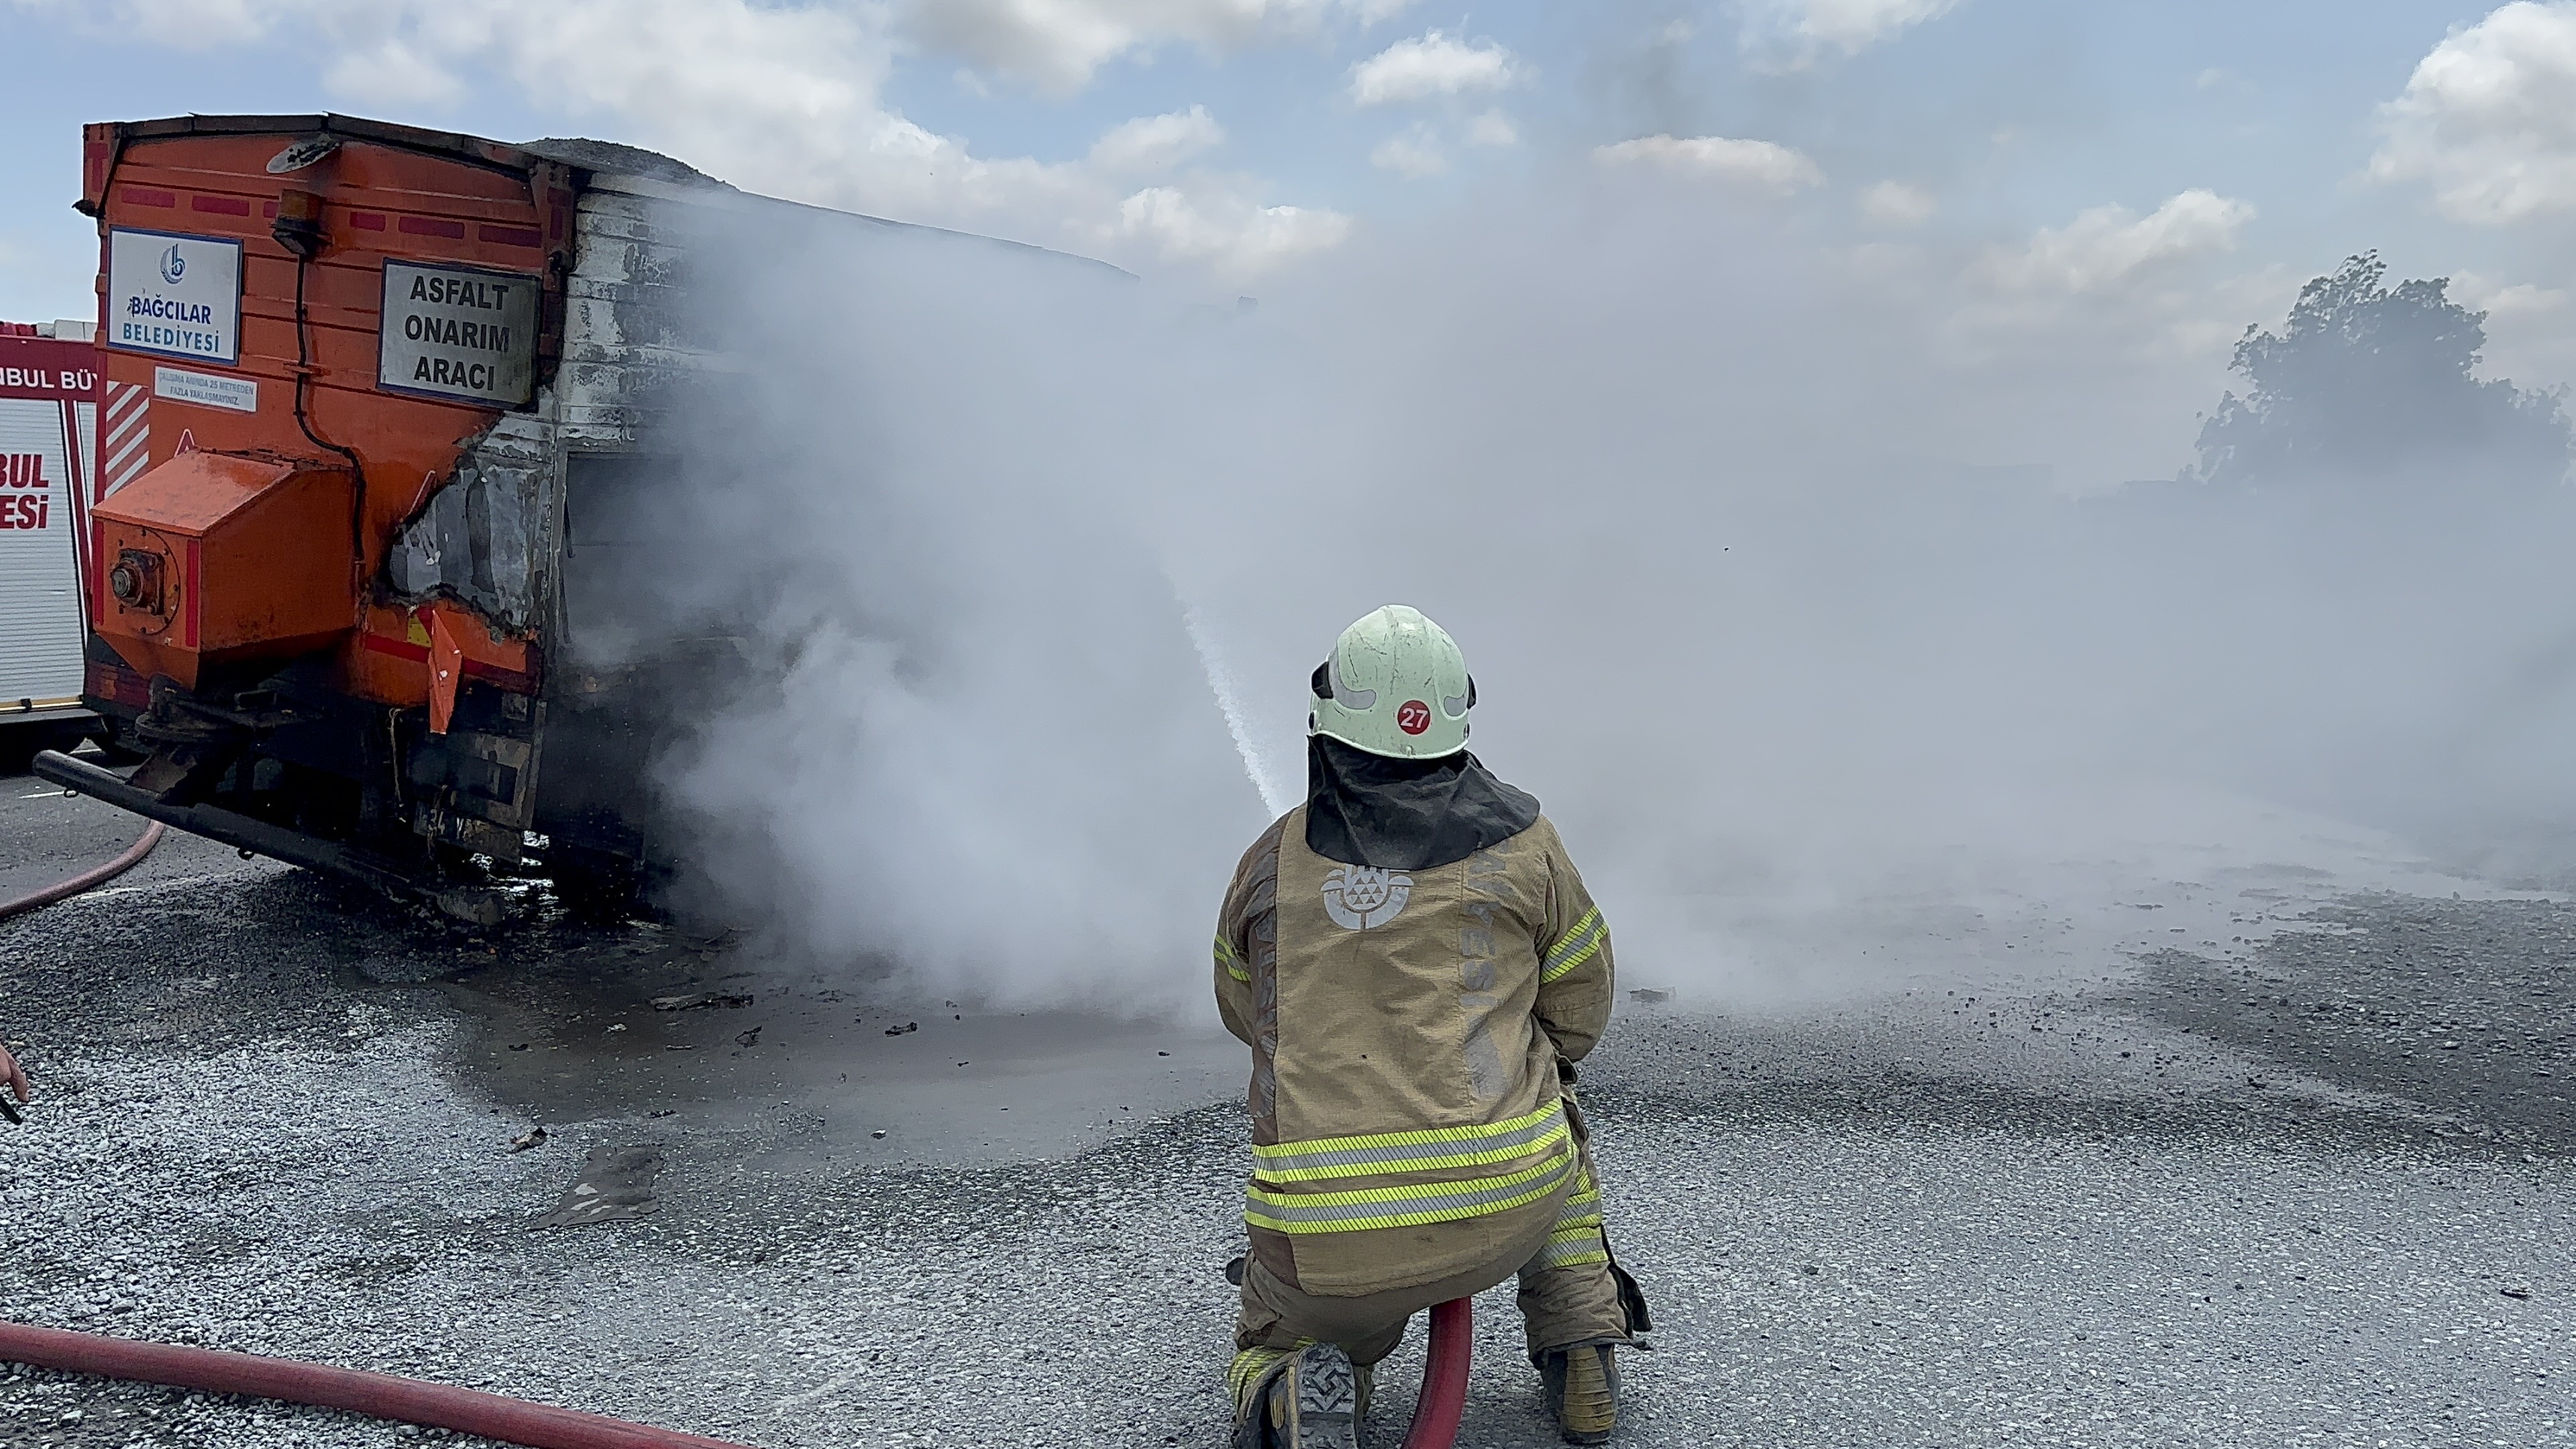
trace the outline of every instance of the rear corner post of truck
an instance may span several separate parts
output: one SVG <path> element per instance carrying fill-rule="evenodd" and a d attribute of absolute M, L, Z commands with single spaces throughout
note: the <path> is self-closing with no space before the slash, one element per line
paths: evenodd
<path fill-rule="evenodd" d="M 62 755 L 39 759 L 46 778 L 242 848 L 361 878 L 487 924 L 500 916 L 492 869 L 517 870 L 552 825 L 562 853 L 612 864 L 637 852 L 635 831 L 613 818 L 544 819 L 536 790 L 544 739 L 564 445 L 553 396 L 586 171 L 517 146 L 325 114 L 321 116 L 187 118 L 86 127 L 80 209 L 97 222 L 101 248 L 97 349 L 107 442 L 90 514 L 84 587 L 92 637 L 83 697 L 151 752 L 128 780 Z"/>

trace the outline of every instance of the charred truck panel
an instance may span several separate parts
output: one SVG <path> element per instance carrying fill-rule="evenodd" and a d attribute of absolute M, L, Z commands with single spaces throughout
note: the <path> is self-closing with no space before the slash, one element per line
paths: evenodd
<path fill-rule="evenodd" d="M 613 634 L 623 600 L 652 584 L 630 498 L 666 461 L 648 443 L 662 400 L 710 366 L 683 326 L 686 213 L 765 204 L 660 157 L 590 143 L 505 144 L 336 116 L 196 118 L 88 127 L 82 204 L 101 236 L 99 358 L 110 392 L 146 399 L 136 473 L 95 504 L 87 591 L 94 628 L 83 699 L 151 751 L 129 780 L 58 753 L 39 757 L 44 778 L 245 849 L 363 879 L 481 923 L 501 918 L 508 874 L 549 874 L 561 888 L 614 899 L 652 881 L 668 850 L 641 781 L 657 741 L 707 704 L 709 672 L 684 649 L 599 667 L 576 647 L 585 628 Z"/>

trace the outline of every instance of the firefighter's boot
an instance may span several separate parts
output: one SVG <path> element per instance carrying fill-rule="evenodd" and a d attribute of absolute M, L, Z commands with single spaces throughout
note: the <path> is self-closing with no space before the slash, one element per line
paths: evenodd
<path fill-rule="evenodd" d="M 1612 1344 L 1606 1342 L 1577 1345 L 1544 1353 L 1539 1364 L 1548 1404 L 1564 1438 L 1572 1444 L 1596 1444 L 1607 1441 L 1616 1425 L 1620 1382 Z"/>
<path fill-rule="evenodd" d="M 1239 1352 L 1228 1374 L 1236 1409 L 1234 1449 L 1358 1449 L 1358 1373 L 1345 1351 L 1333 1344 L 1310 1344 L 1295 1350 L 1256 1348 Z"/>

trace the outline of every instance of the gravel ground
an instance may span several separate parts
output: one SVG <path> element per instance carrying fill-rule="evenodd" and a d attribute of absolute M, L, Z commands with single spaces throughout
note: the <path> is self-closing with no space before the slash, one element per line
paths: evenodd
<path fill-rule="evenodd" d="M 44 1095 L 23 1129 L 0 1129 L 1 1296 L 13 1317 L 54 1326 L 305 1357 L 493 1389 L 764 1445 L 1219 1445 L 1242 1132 L 1228 1043 L 1152 1025 L 992 1017 L 765 974 L 728 945 L 546 925 L 489 944 L 330 884 L 178 837 L 132 879 L 0 930 L 0 1029 L 27 1048 Z M 2279 893 L 2248 884 L 2184 932 L 2199 951 L 2075 947 L 2061 970 L 1896 979 L 1842 1002 L 1754 1012 L 1696 995 L 1626 1013 L 1586 1074 L 1618 1249 L 1657 1303 L 1653 1351 L 1628 1354 L 1628 1445 L 2576 1444 L 2576 1164 L 2562 1060 L 2576 1035 L 2576 908 L 2550 901 Z M 328 1413 L 0 1369 L 0 1443 L 55 1449 L 383 1446 L 440 1438 Z M 1505 1290 L 1480 1302 L 1476 1381 L 1462 1447 L 1549 1444 Z M 73 842 L 94 859 L 132 838 L 131 822 L 0 780 L 0 880 L 35 885 Z M 532 1231 L 596 1143 L 662 1147 L 661 1210 L 634 1222 Z M 688 983 L 746 989 L 757 1005 L 655 1017 L 640 999 Z M 1419 1364 L 1417 1336 L 1386 1373 L 1375 1442 L 1398 1438 Z M 546 1144 L 509 1150 L 539 1120 Z"/>

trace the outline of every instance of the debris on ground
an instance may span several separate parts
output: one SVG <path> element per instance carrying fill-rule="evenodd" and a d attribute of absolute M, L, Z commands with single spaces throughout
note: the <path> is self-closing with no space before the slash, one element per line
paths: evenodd
<path fill-rule="evenodd" d="M 510 1151 L 515 1153 L 532 1149 L 542 1146 L 548 1138 L 547 1130 L 540 1124 L 513 1140 L 510 1145 Z"/>
<path fill-rule="evenodd" d="M 649 999 L 652 1009 L 658 1012 L 674 1012 L 713 1007 L 732 1008 L 748 1007 L 754 1003 L 754 996 L 750 993 L 712 991 L 658 996 Z"/>
<path fill-rule="evenodd" d="M 918 1031 L 918 1022 L 908 1022 L 900 1026 L 887 1028 L 883 1034 L 890 1036 L 895 1036 Z"/>
<path fill-rule="evenodd" d="M 561 1227 L 631 1219 L 657 1212 L 659 1204 L 653 1188 L 664 1158 L 660 1147 L 647 1145 L 622 1147 L 603 1145 L 593 1147 L 580 1174 L 556 1208 L 537 1221 L 536 1227 Z"/>

